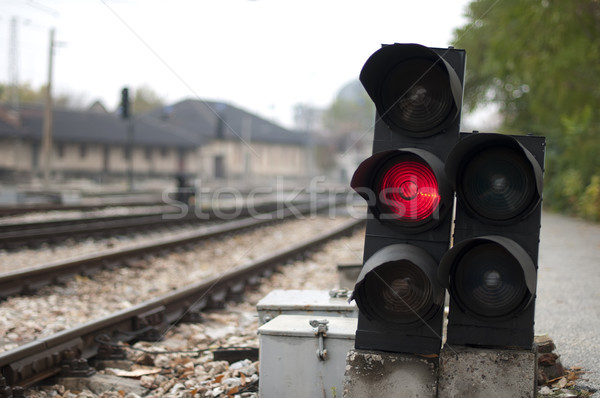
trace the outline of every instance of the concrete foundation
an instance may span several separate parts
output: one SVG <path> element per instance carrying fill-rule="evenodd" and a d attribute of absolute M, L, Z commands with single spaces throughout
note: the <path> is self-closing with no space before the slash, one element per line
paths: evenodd
<path fill-rule="evenodd" d="M 347 356 L 344 379 L 343 398 L 381 397 L 426 398 L 437 398 L 437 358 L 429 359 L 414 355 L 358 350 L 350 350 Z"/>
<path fill-rule="evenodd" d="M 445 346 L 440 354 L 439 369 L 438 398 L 468 397 L 473 398 L 492 398 L 496 397 L 531 398 L 536 397 L 536 357 L 535 350 L 518 350 L 484 349 L 456 346 L 449 347 Z"/>

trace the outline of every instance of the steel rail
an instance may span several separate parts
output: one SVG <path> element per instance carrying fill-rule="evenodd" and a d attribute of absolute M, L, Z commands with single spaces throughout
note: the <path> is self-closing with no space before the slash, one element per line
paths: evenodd
<path fill-rule="evenodd" d="M 258 282 L 260 276 L 270 273 L 273 268 L 278 265 L 332 239 L 349 234 L 356 228 L 364 224 L 364 220 L 351 219 L 339 227 L 266 255 L 217 275 L 111 315 L 24 345 L 0 354 L 0 373 L 10 386 L 28 386 L 59 373 L 74 356 L 86 360 L 93 357 L 106 348 L 102 341 L 111 342 L 139 339 L 143 331 L 147 336 L 150 329 L 154 331 L 154 335 L 161 336 L 172 323 L 199 318 L 200 312 L 209 308 L 216 303 L 221 303 L 232 295 L 239 297 L 246 285 Z"/>
<path fill-rule="evenodd" d="M 259 226 L 281 219 L 287 218 L 295 215 L 299 212 L 303 214 L 313 211 L 319 211 L 328 208 L 328 203 L 314 206 L 306 205 L 298 206 L 293 209 L 282 209 L 228 222 L 222 224 L 206 227 L 201 230 L 175 234 L 156 239 L 150 242 L 137 244 L 122 248 L 107 249 L 93 253 L 50 262 L 38 266 L 0 274 L 0 299 L 20 294 L 31 294 L 40 288 L 47 285 L 64 282 L 78 274 L 90 275 L 104 269 L 113 268 L 128 259 L 146 256 L 150 254 L 197 242 L 228 233 Z"/>
<path fill-rule="evenodd" d="M 116 215 L 97 217 L 86 217 L 75 219 L 38 221 L 32 222 L 0 224 L 0 247 L 13 247 L 22 246 L 32 242 L 38 243 L 62 239 L 75 236 L 86 236 L 119 232 L 125 232 L 142 228 L 154 228 L 185 223 L 213 221 L 220 213 L 227 214 L 231 210 L 239 211 L 239 216 L 250 215 L 250 209 L 246 206 L 238 209 L 226 207 L 219 209 L 215 208 L 203 209 L 190 207 L 164 212 L 153 212 L 145 214 L 138 214 Z M 269 212 L 277 208 L 278 203 L 273 201 L 252 206 L 252 210 L 257 213 Z"/>
<path fill-rule="evenodd" d="M 165 205 L 164 201 L 152 200 L 154 201 L 133 201 L 125 202 L 105 203 L 75 204 L 71 205 L 61 204 L 38 204 L 16 205 L 0 205 L 0 217 L 4 217 L 38 212 L 57 211 L 87 211 L 112 207 L 131 207 L 154 206 Z"/>

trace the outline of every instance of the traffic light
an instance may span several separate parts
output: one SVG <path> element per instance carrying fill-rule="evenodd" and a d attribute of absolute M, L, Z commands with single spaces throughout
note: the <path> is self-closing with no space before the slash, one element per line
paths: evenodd
<path fill-rule="evenodd" d="M 121 105 L 120 103 L 121 111 L 121 117 L 125 119 L 128 119 L 130 115 L 130 109 L 129 92 L 127 87 L 126 87 L 122 89 L 121 96 Z"/>
<path fill-rule="evenodd" d="M 481 133 L 463 133 L 461 141 L 454 148 L 446 161 L 446 173 L 457 195 L 454 237 L 454 245 L 443 258 L 438 271 L 441 283 L 449 289 L 450 297 L 447 337 L 447 344 L 487 347 L 530 349 L 533 343 L 534 316 L 544 163 L 545 139 L 539 136 L 515 136 Z"/>
<path fill-rule="evenodd" d="M 431 48 L 415 44 L 392 44 L 383 46 L 367 60 L 360 74 L 360 80 L 376 107 L 373 154 L 360 165 L 353 175 L 351 187 L 366 200 L 368 205 L 363 267 L 356 283 L 352 297 L 360 308 L 355 343 L 355 348 L 393 352 L 430 354 L 440 352 L 445 291 L 437 279 L 438 264 L 449 247 L 453 193 L 446 177 L 444 163 L 451 148 L 458 142 L 466 57 L 464 50 Z"/>

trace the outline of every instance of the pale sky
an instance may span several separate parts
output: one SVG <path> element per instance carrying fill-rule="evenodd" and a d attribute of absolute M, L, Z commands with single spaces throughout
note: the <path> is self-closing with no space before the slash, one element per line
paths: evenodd
<path fill-rule="evenodd" d="M 0 81 L 8 84 L 10 78 L 11 18 L 18 17 L 18 76 L 21 83 L 30 82 L 35 88 L 47 82 L 49 30 L 55 28 L 56 49 L 54 58 L 53 93 L 84 97 L 86 104 L 99 98 L 111 111 L 118 106 L 122 87 L 133 89 L 146 84 L 169 103 L 192 98 L 224 101 L 291 127 L 293 104 L 305 103 L 324 108 L 330 104 L 341 87 L 358 76 L 365 60 L 384 43 L 417 43 L 434 47 L 448 47 L 453 30 L 465 23 L 464 12 L 469 0 L 368 0 L 361 1 L 343 0 L 88 0 L 0 0 Z"/>

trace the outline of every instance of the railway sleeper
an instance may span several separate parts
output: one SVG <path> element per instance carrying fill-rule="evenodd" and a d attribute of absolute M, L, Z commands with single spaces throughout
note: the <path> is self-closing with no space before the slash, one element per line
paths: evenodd
<path fill-rule="evenodd" d="M 228 292 L 228 288 L 224 287 L 210 292 L 208 299 L 207 305 L 206 309 L 221 309 L 225 308 Z"/>
<path fill-rule="evenodd" d="M 245 289 L 247 282 L 241 280 L 235 283 L 234 283 L 229 286 L 228 299 L 238 303 L 243 301 L 244 299 L 244 295 Z"/>
<path fill-rule="evenodd" d="M 90 277 L 104 269 L 106 269 L 104 262 L 100 261 L 96 261 L 98 262 L 92 262 L 85 264 L 78 268 L 77 273 L 83 276 Z"/>
<path fill-rule="evenodd" d="M 0 375 L 0 398 L 25 398 L 24 388 L 18 386 L 12 388 L 8 386 L 5 378 Z"/>
<path fill-rule="evenodd" d="M 66 352 L 74 353 L 79 357 L 83 351 L 84 343 L 81 338 L 76 338 L 58 345 L 48 347 L 45 340 L 40 340 L 34 341 L 29 344 L 28 350 L 35 353 L 24 360 L 15 361 L 2 368 L 2 374 L 6 379 L 7 384 L 15 386 L 18 380 L 20 386 L 28 386 L 57 374 L 60 373 L 63 362 L 72 356 Z"/>
<path fill-rule="evenodd" d="M 61 366 L 60 377 L 89 377 L 96 373 L 95 369 L 89 365 L 87 359 L 78 356 L 77 353 L 71 350 L 67 350 L 65 353 L 65 357 L 62 362 Z"/>
<path fill-rule="evenodd" d="M 165 319 L 165 312 L 166 308 L 163 306 L 159 306 L 148 311 L 137 315 L 133 319 L 133 330 L 131 333 L 139 340 L 150 341 L 154 341 L 154 342 L 162 340 L 164 331 L 168 328 L 168 324 Z"/>
<path fill-rule="evenodd" d="M 126 352 L 121 344 L 116 343 L 112 342 L 110 336 L 103 334 L 96 337 L 95 340 L 99 345 L 98 347 L 98 351 L 95 357 L 96 360 L 123 360 L 127 358 Z"/>
<path fill-rule="evenodd" d="M 200 323 L 203 321 L 202 310 L 206 308 L 208 304 L 208 299 L 204 298 L 191 303 L 187 300 L 184 304 L 184 311 L 181 317 L 177 321 L 177 323 Z"/>

